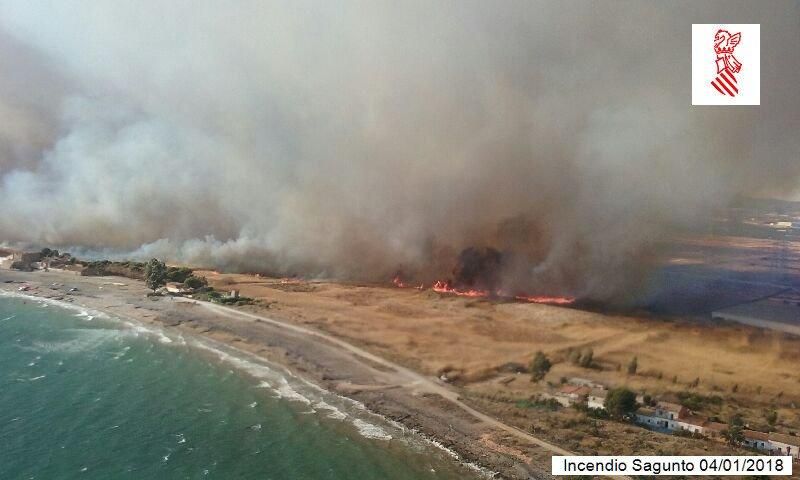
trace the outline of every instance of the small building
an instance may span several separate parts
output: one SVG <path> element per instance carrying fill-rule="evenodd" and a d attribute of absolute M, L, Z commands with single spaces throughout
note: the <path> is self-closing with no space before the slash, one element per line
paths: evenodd
<path fill-rule="evenodd" d="M 706 434 L 706 424 L 709 423 L 707 419 L 702 417 L 691 414 L 687 414 L 677 420 L 676 423 L 677 427 L 681 430 L 697 434 Z"/>
<path fill-rule="evenodd" d="M 587 407 L 591 408 L 600 409 L 605 409 L 605 402 L 607 391 L 603 389 L 593 388 L 589 393 L 587 397 Z"/>
<path fill-rule="evenodd" d="M 570 406 L 584 401 L 587 396 L 591 391 L 589 387 L 577 385 L 565 385 L 558 390 L 553 397 L 563 406 Z"/>
<path fill-rule="evenodd" d="M 650 408 L 645 407 L 641 407 L 635 412 L 636 422 L 640 424 L 655 428 L 664 428 L 660 422 L 662 422 L 661 418 L 655 416 L 655 410 Z"/>
<path fill-rule="evenodd" d="M 795 458 L 800 458 L 800 437 L 780 433 L 772 432 L 768 434 L 768 439 L 771 446 L 772 452 L 781 455 L 789 455 Z"/>
<path fill-rule="evenodd" d="M 658 416 L 665 419 L 674 420 L 684 417 L 690 413 L 689 409 L 682 405 L 670 402 L 658 401 L 655 407 L 656 416 Z"/>
<path fill-rule="evenodd" d="M 239 298 L 239 290 L 231 290 L 229 293 L 229 298 Z"/>
<path fill-rule="evenodd" d="M 681 405 L 668 402 L 658 402 L 654 409 L 646 408 L 640 408 L 636 414 L 636 421 L 641 424 L 660 429 L 670 431 L 681 429 L 681 425 L 679 423 L 679 419 L 686 417 L 690 414 L 690 410 Z M 687 428 L 690 424 L 686 424 Z"/>
<path fill-rule="evenodd" d="M 772 449 L 771 443 L 769 438 L 769 434 L 762 432 L 744 429 L 742 432 L 744 438 L 743 443 L 745 446 L 756 449 L 768 451 Z"/>

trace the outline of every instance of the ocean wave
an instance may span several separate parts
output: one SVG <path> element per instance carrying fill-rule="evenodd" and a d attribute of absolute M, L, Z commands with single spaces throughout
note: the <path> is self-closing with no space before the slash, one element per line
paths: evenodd
<path fill-rule="evenodd" d="M 347 418 L 347 415 L 338 408 L 322 400 L 320 400 L 312 406 L 318 410 L 324 410 L 329 412 L 325 417 L 337 420 L 343 420 Z"/>
<path fill-rule="evenodd" d="M 353 423 L 361 435 L 368 438 L 387 441 L 392 439 L 393 437 L 387 433 L 384 429 L 374 424 L 369 423 L 360 419 L 354 419 Z"/>
<path fill-rule="evenodd" d="M 142 335 L 157 338 L 160 343 L 165 344 L 169 344 L 173 343 L 173 339 L 168 336 L 161 328 L 149 327 L 142 324 L 129 321 L 126 320 L 122 322 L 132 331 L 137 335 Z M 185 346 L 185 341 L 181 343 Z"/>
<path fill-rule="evenodd" d="M 50 306 L 56 306 L 62 309 L 73 311 L 77 311 L 80 316 L 83 312 L 88 319 L 90 315 L 92 319 L 97 318 L 111 318 L 104 312 L 86 308 L 87 307 L 69 302 L 33 295 L 27 293 L 15 291 L 11 291 L 0 288 L 0 297 L 17 298 L 23 299 L 34 302 L 43 307 Z"/>
<path fill-rule="evenodd" d="M 66 329 L 63 331 L 72 334 L 76 337 L 67 341 L 54 342 L 34 341 L 30 346 L 20 347 L 26 350 L 31 350 L 40 353 L 78 353 L 97 349 L 109 341 L 113 340 L 117 340 L 125 336 L 125 331 L 114 329 Z"/>
<path fill-rule="evenodd" d="M 282 366 L 266 365 L 263 360 L 249 353 L 210 339 L 199 339 L 195 339 L 196 346 L 213 353 L 221 360 L 254 377 L 260 381 L 255 388 L 268 389 L 276 398 L 303 404 L 312 407 L 307 411 L 302 411 L 301 414 L 324 413 L 325 418 L 341 421 L 348 420 L 364 438 L 385 441 L 395 438 L 387 429 L 395 430 L 402 437 L 406 430 L 402 425 L 392 422 L 380 415 L 371 412 L 361 403 L 326 390 L 306 380 L 296 376 Z"/>

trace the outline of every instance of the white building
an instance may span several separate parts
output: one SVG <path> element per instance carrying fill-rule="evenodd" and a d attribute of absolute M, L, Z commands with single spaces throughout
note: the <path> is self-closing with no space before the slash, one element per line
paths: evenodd
<path fill-rule="evenodd" d="M 676 426 L 681 430 L 703 435 L 707 434 L 706 429 L 707 419 L 695 415 L 689 414 L 681 417 L 675 422 Z"/>
<path fill-rule="evenodd" d="M 748 447 L 756 449 L 769 451 L 773 448 L 769 439 L 769 434 L 762 432 L 747 430 L 743 430 L 742 432 L 744 439 L 743 444 Z"/>
<path fill-rule="evenodd" d="M 685 418 L 691 413 L 687 408 L 681 405 L 668 402 L 657 402 L 655 409 L 645 408 L 640 408 L 636 414 L 636 419 L 638 423 L 656 428 L 673 431 L 681 428 L 680 419 Z M 688 428 L 690 424 L 683 423 Z M 693 429 L 696 426 L 692 424 Z"/>
<path fill-rule="evenodd" d="M 768 439 L 774 453 L 781 455 L 789 455 L 795 458 L 800 458 L 800 437 L 793 436 L 785 434 L 772 432 L 768 434 Z"/>
<path fill-rule="evenodd" d="M 657 427 L 664 428 L 657 423 L 661 421 L 661 419 L 655 416 L 655 410 L 646 407 L 642 407 L 637 410 L 635 414 L 636 418 L 636 422 L 640 424 L 652 427 Z"/>

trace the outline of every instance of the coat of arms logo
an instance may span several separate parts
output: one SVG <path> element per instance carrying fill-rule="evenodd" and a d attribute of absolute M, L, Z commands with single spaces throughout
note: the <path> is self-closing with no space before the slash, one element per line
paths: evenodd
<path fill-rule="evenodd" d="M 721 94 L 727 96 L 734 97 L 739 93 L 736 76 L 741 71 L 742 65 L 733 55 L 734 50 L 741 40 L 741 32 L 733 34 L 726 30 L 720 29 L 716 32 L 714 39 L 714 51 L 716 55 L 717 76 L 711 81 L 711 85 Z"/>

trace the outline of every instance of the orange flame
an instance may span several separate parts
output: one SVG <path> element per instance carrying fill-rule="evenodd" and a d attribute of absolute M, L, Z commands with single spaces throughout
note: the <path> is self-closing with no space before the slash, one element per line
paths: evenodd
<path fill-rule="evenodd" d="M 430 288 L 437 293 L 454 295 L 468 297 L 486 297 L 495 296 L 499 298 L 511 298 L 521 302 L 548 304 L 563 305 L 568 305 L 574 303 L 575 298 L 571 297 L 547 296 L 510 295 L 500 291 L 494 293 L 484 290 L 469 289 L 467 290 L 457 289 L 451 286 L 448 281 L 438 280 Z M 402 281 L 401 277 L 398 275 L 393 278 L 392 283 L 399 288 L 409 288 L 409 286 Z M 424 290 L 424 285 L 421 284 L 414 289 Z"/>
<path fill-rule="evenodd" d="M 513 298 L 522 301 L 532 303 L 557 304 L 558 305 L 568 305 L 574 303 L 575 298 L 571 297 L 545 296 L 528 296 L 518 295 Z"/>
<path fill-rule="evenodd" d="M 430 288 L 439 293 L 443 293 L 454 294 L 459 296 L 476 297 L 485 297 L 489 296 L 489 292 L 484 290 L 476 290 L 472 289 L 468 290 L 459 290 L 451 287 L 448 282 L 439 280 Z"/>

